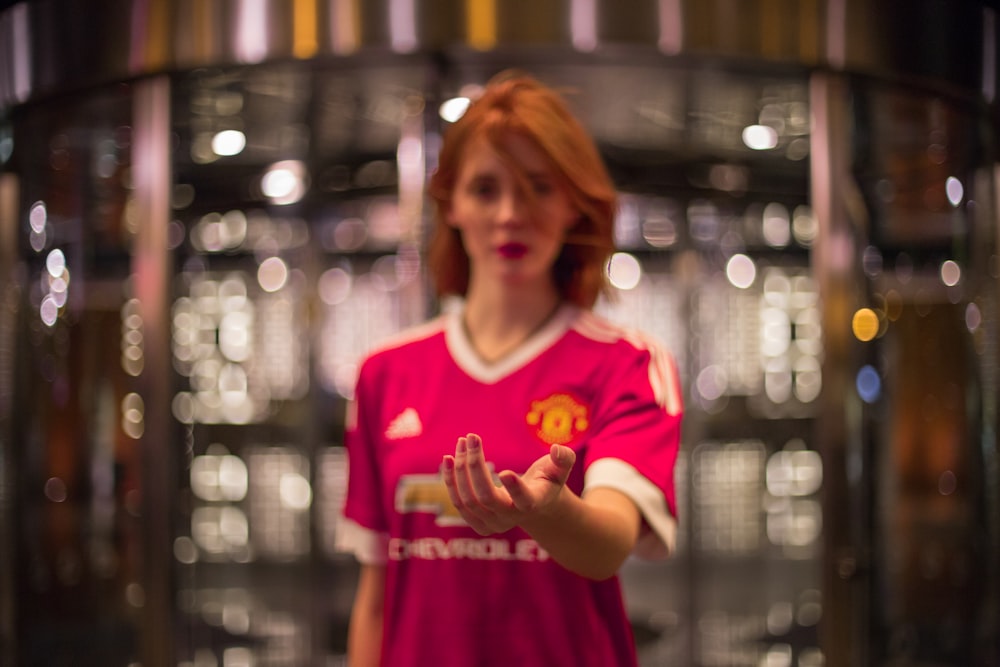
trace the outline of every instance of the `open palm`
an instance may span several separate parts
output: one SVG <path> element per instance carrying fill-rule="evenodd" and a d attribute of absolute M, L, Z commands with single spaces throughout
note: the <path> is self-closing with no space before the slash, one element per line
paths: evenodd
<path fill-rule="evenodd" d="M 550 507 L 562 490 L 575 462 L 575 453 L 568 447 L 553 445 L 549 452 L 538 459 L 522 474 L 507 469 L 494 476 L 488 466 L 481 438 L 472 433 L 458 439 L 454 456 L 445 456 L 442 465 L 442 475 L 452 503 L 470 526 L 479 534 L 487 535 L 506 531 Z"/>

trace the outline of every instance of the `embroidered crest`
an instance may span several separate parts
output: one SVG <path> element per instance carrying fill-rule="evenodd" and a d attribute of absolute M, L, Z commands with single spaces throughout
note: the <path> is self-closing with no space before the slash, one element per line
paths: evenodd
<path fill-rule="evenodd" d="M 533 428 L 537 438 L 548 444 L 566 444 L 574 440 L 577 435 L 587 430 L 589 423 L 587 407 L 568 394 L 556 393 L 544 399 L 533 401 L 526 417 L 527 424 Z"/>

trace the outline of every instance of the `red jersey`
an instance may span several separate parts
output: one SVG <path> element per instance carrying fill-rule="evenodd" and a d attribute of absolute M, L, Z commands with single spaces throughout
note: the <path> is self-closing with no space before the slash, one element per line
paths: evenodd
<path fill-rule="evenodd" d="M 383 345 L 362 363 L 346 431 L 349 468 L 345 515 L 338 542 L 362 561 L 387 564 L 382 663 L 393 666 L 474 667 L 635 666 L 635 647 L 617 576 L 603 581 L 588 580 L 561 567 L 521 528 L 483 537 L 466 526 L 451 504 L 438 471 L 443 455 L 453 453 L 458 437 L 474 432 L 481 436 L 486 457 L 495 470 L 523 472 L 556 442 L 575 449 L 578 458 L 567 484 L 577 495 L 596 486 L 610 486 L 630 496 L 643 513 L 643 531 L 635 552 L 642 557 L 665 557 L 672 550 L 676 532 L 673 469 L 679 446 L 682 405 L 678 376 L 672 360 L 659 346 L 579 308 L 565 305 L 549 323 L 502 361 L 487 365 L 475 354 L 456 313 L 447 313 Z"/>

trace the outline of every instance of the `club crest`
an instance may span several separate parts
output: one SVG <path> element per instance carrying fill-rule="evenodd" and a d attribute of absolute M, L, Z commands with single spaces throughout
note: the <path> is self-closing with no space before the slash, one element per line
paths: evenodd
<path fill-rule="evenodd" d="M 565 445 L 571 442 L 580 434 L 586 431 L 589 426 L 588 407 L 567 393 L 556 393 L 544 399 L 532 401 L 530 408 L 526 416 L 526 422 L 540 440 L 548 445 L 555 444 Z"/>

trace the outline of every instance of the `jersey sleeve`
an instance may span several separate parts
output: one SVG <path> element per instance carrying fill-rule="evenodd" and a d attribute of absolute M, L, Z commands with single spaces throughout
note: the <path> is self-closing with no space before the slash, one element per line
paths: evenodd
<path fill-rule="evenodd" d="M 368 564 L 380 564 L 386 561 L 388 534 L 388 523 L 384 508 L 380 470 L 374 436 L 372 411 L 376 398 L 373 393 L 374 380 L 371 366 L 366 363 L 362 367 L 355 390 L 355 395 L 348 405 L 345 423 L 345 443 L 348 459 L 347 491 L 341 524 L 336 533 L 336 546 L 339 551 L 353 553 L 360 562 Z"/>
<path fill-rule="evenodd" d="M 619 342 L 623 352 L 610 368 L 606 382 L 594 407 L 592 430 L 584 461 L 584 490 L 599 487 L 614 488 L 631 498 L 643 515 L 644 525 L 634 552 L 637 556 L 649 559 L 665 558 L 673 552 L 676 543 L 677 513 L 674 480 L 674 468 L 680 445 L 680 432 L 683 413 L 682 396 L 676 367 L 671 356 L 655 342 L 636 338 Z"/>

